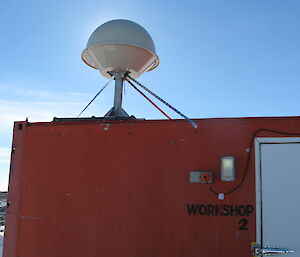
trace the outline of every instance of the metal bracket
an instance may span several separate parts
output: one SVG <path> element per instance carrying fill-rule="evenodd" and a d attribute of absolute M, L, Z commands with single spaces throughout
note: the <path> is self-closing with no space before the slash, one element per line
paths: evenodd
<path fill-rule="evenodd" d="M 282 249 L 278 247 L 263 247 L 261 248 L 257 246 L 255 246 L 254 249 L 254 256 L 271 256 L 291 253 L 295 253 L 294 252 L 293 250 Z"/>

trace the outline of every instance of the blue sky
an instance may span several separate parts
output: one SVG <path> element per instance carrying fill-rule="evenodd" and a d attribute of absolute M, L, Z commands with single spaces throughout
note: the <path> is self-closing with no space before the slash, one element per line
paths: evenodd
<path fill-rule="evenodd" d="M 84 64 L 80 57 L 90 35 L 97 27 L 108 20 L 121 18 L 133 20 L 146 28 L 153 38 L 161 63 L 156 70 L 142 75 L 139 80 L 189 117 L 195 118 L 218 117 L 273 116 L 300 115 L 299 87 L 300 77 L 300 0 L 219 0 L 195 1 L 129 0 L 125 1 L 63 0 L 25 1 L 17 0 L 2 2 L 0 8 L 1 49 L 0 70 L 0 190 L 5 190 L 7 186 L 10 147 L 12 138 L 12 126 L 14 120 L 25 120 L 28 116 L 30 121 L 50 121 L 54 117 L 73 117 L 77 115 L 102 86 L 107 81 L 99 73 Z M 124 98 L 124 109 L 130 114 L 140 118 L 157 119 L 165 118 L 143 98 L 130 87 L 126 87 L 126 94 Z M 111 108 L 113 100 L 113 88 L 112 83 L 82 116 L 102 116 Z M 179 118 L 176 114 L 164 108 L 174 118 Z"/>

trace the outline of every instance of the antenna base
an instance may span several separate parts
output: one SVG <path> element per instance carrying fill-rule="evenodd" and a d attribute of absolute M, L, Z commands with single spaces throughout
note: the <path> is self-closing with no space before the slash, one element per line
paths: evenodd
<path fill-rule="evenodd" d="M 112 107 L 104 116 L 105 117 L 130 117 L 122 107 L 121 109 L 117 111 L 116 112 L 115 107 Z"/>

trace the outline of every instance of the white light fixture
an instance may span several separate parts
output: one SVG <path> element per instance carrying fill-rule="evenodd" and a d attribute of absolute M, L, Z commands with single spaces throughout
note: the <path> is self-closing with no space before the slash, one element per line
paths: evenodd
<path fill-rule="evenodd" d="M 234 181 L 235 179 L 235 158 L 232 156 L 225 156 L 221 158 L 221 180 L 224 181 Z"/>

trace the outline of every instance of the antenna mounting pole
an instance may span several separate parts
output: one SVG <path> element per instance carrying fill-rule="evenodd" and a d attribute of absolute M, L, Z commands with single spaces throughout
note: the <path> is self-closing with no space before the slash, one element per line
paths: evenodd
<path fill-rule="evenodd" d="M 113 77 L 114 75 L 115 85 L 114 104 L 114 105 L 110 110 L 105 116 L 106 117 L 129 117 L 129 116 L 122 108 L 122 100 L 123 88 L 123 84 L 126 72 L 127 71 L 121 72 L 117 72 L 111 71 L 110 73 Z"/>

